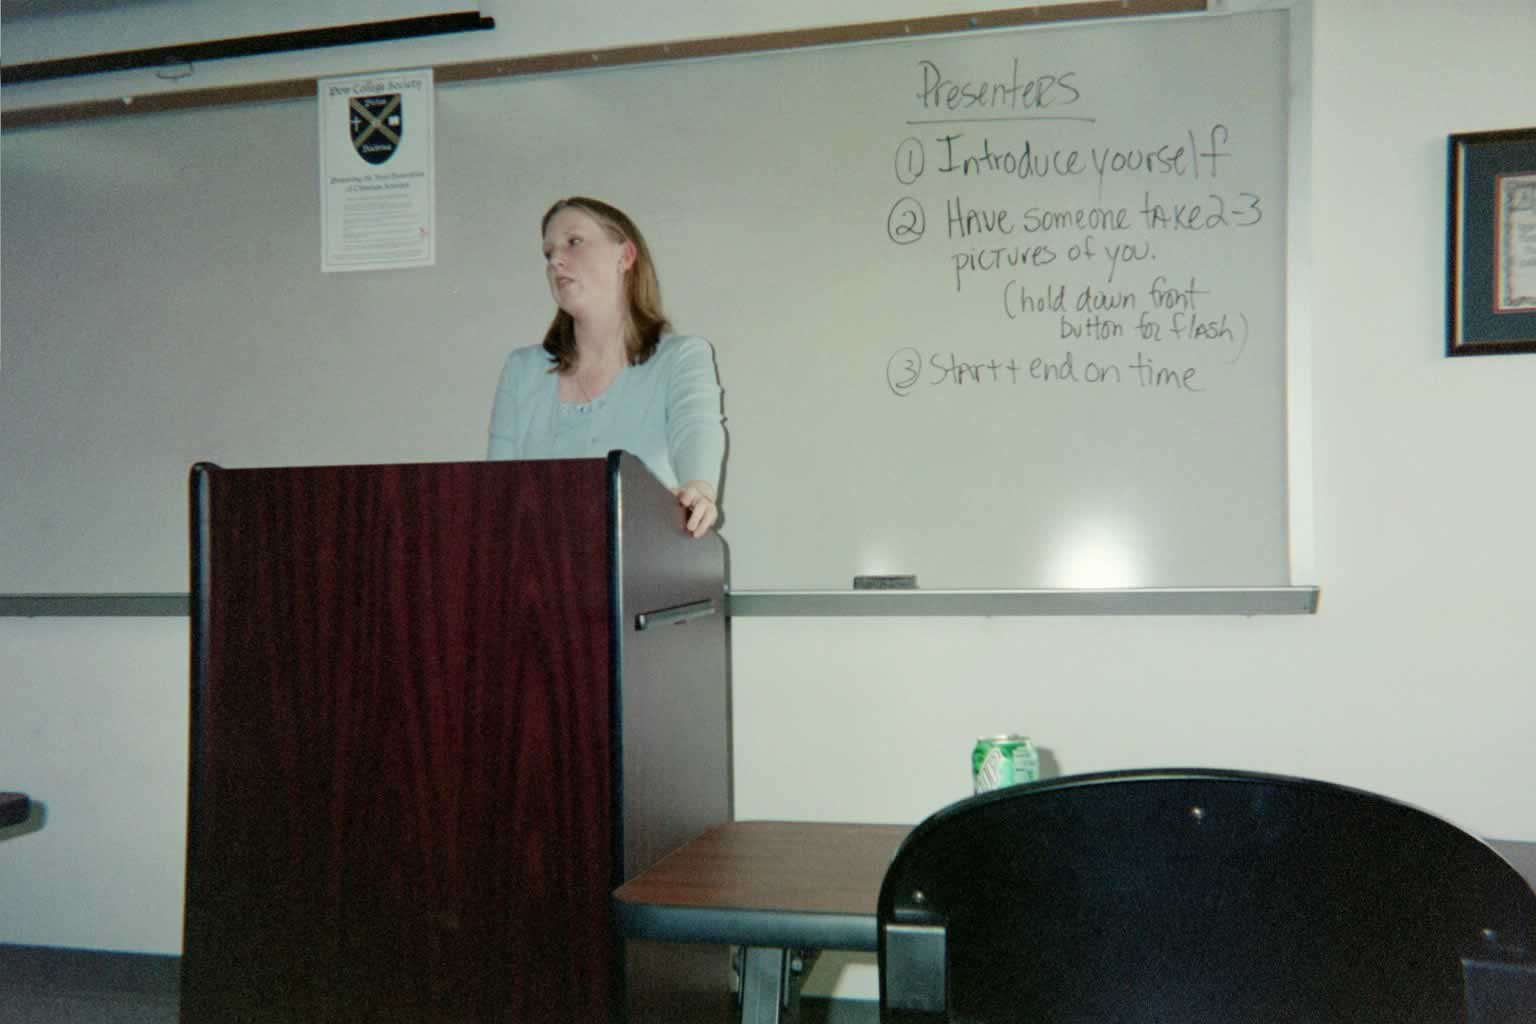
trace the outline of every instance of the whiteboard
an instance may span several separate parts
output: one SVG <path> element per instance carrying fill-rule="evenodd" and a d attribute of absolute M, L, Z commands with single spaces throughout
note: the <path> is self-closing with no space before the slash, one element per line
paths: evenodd
<path fill-rule="evenodd" d="M 436 95 L 438 263 L 430 269 L 322 275 L 315 103 L 309 100 L 155 114 L 8 132 L 3 146 L 3 348 L 0 352 L 0 593 L 164 592 L 186 590 L 186 472 L 194 461 L 244 466 L 479 459 L 497 375 L 506 350 L 538 341 L 551 311 L 539 257 L 538 217 L 561 194 L 595 194 L 628 210 L 648 234 L 674 324 L 715 343 L 731 445 L 722 495 L 733 589 L 847 588 L 855 574 L 914 573 L 924 588 L 1267 586 L 1291 583 L 1288 472 L 1288 200 L 1298 188 L 1290 152 L 1292 12 L 1285 9 L 1231 15 L 1137 19 L 822 48 L 441 87 Z"/>

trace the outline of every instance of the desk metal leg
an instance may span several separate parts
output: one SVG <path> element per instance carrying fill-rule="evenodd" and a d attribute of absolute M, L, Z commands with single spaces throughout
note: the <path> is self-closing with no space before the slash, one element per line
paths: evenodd
<path fill-rule="evenodd" d="M 761 947 L 745 947 L 740 982 L 742 1024 L 795 1024 L 799 1018 L 799 996 L 801 984 L 817 954 L 809 951 Z"/>

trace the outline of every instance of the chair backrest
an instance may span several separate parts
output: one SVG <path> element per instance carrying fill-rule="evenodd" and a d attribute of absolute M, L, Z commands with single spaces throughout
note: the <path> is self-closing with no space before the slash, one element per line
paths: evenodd
<path fill-rule="evenodd" d="M 1536 895 L 1517 872 L 1483 841 L 1430 814 L 1376 795 L 1322 782 L 1249 773 L 1201 770 L 1150 770 L 1075 776 L 1018 786 L 960 801 L 924 820 L 901 846 L 886 875 L 878 904 L 882 1020 L 1147 1024 L 1455 1024 L 1463 1019 L 1463 959 L 1531 967 L 1536 946 Z"/>

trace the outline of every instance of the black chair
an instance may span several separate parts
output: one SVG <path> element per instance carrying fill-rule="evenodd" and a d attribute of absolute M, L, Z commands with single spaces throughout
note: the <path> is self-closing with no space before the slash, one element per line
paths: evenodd
<path fill-rule="evenodd" d="M 1536 969 L 1536 895 L 1516 871 L 1483 841 L 1430 814 L 1373 794 L 1315 781 L 1230 771 L 1152 770 L 1074 776 L 1019 786 L 962 800 L 928 818 L 904 841 L 885 876 L 878 907 L 881 1021 L 964 1021 L 976 1024 L 1429 1024 L 1532 1019 L 1531 980 Z"/>

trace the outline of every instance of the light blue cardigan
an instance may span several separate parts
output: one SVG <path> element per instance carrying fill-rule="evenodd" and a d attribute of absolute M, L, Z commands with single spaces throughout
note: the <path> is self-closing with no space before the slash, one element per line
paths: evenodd
<path fill-rule="evenodd" d="M 704 480 L 718 491 L 726 443 L 719 383 L 710 342 L 696 336 L 666 335 L 647 363 L 627 366 L 603 394 L 589 404 L 560 402 L 557 375 L 549 371 L 553 363 L 540 345 L 513 350 L 505 362 L 492 411 L 488 450 L 489 459 L 542 459 L 600 457 L 617 448 L 633 453 L 669 488 L 691 480 Z"/>

